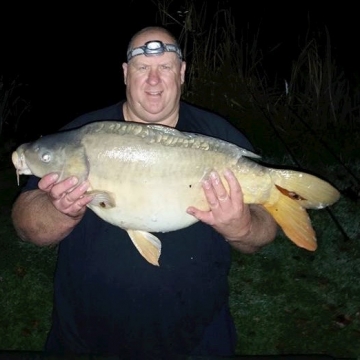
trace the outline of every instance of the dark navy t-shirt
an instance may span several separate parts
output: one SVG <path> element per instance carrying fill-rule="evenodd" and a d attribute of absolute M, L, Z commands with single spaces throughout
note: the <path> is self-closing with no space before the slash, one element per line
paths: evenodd
<path fill-rule="evenodd" d="M 70 352 L 88 354 L 120 355 L 124 358 L 166 358 L 167 354 L 187 354 L 228 356 L 233 355 L 236 342 L 235 328 L 230 315 L 228 305 L 229 288 L 227 278 L 231 261 L 230 245 L 211 227 L 200 222 L 179 231 L 155 234 L 162 241 L 162 251 L 158 267 L 150 264 L 141 256 L 124 230 L 103 221 L 95 213 L 88 209 L 80 223 L 59 245 L 54 287 L 53 323 L 45 350 L 53 352 Z M 238 130 L 222 118 L 181 101 L 179 120 L 176 129 L 183 131 L 200 133 L 223 139 L 252 150 L 250 143 Z M 74 128 L 96 120 L 123 120 L 122 101 L 112 106 L 86 114 L 74 120 L 65 128 Z M 25 189 L 36 188 L 38 179 L 32 176 Z"/>

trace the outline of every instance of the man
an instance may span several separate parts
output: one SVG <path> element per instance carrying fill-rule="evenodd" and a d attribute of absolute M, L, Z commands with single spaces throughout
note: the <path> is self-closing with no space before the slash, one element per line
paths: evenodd
<path fill-rule="evenodd" d="M 227 192 L 217 173 L 213 172 L 202 184 L 211 211 L 202 211 L 191 206 L 187 211 L 201 221 L 185 229 L 157 235 L 163 244 L 159 267 L 148 264 L 137 251 L 124 231 L 103 221 L 86 207 L 92 197 L 86 194 L 89 185 L 86 181 L 79 184 L 73 176 L 58 183 L 56 174 L 49 174 L 40 179 L 32 177 L 14 204 L 12 214 L 14 226 L 22 239 L 38 245 L 59 244 L 57 266 L 55 276 L 53 322 L 46 345 L 47 352 L 118 355 L 122 358 L 171 358 L 169 354 L 233 356 L 236 343 L 235 328 L 229 311 L 227 278 L 231 259 L 231 247 L 245 253 L 251 253 L 273 240 L 278 230 L 274 220 L 261 206 L 244 204 L 241 186 L 229 170 L 224 175 L 229 187 Z M 124 79 L 126 86 L 126 100 L 109 107 L 83 115 L 65 127 L 72 128 L 92 121 L 113 119 L 171 126 L 183 131 L 196 132 L 218 137 L 235 143 L 244 148 L 252 148 L 247 139 L 223 118 L 180 101 L 181 87 L 184 82 L 186 66 L 175 38 L 164 28 L 150 27 L 137 32 L 130 41 L 127 54 L 128 62 L 123 64 Z"/>

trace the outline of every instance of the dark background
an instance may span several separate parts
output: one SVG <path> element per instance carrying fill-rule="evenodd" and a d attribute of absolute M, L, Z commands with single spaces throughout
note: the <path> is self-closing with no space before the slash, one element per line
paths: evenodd
<path fill-rule="evenodd" d="M 81 8 L 54 2 L 37 5 L 14 3 L 2 5 L 1 13 L 0 73 L 10 78 L 17 76 L 26 86 L 27 95 L 32 102 L 31 116 L 27 118 L 30 127 L 43 133 L 54 130 L 82 113 L 112 104 L 123 97 L 124 89 L 121 64 L 125 59 L 126 48 L 131 35 L 144 26 L 156 24 L 157 7 L 153 1 L 133 0 L 126 3 L 116 3 L 112 5 L 96 2 Z M 353 81 L 357 79 L 359 59 L 358 50 L 358 14 L 355 8 L 341 7 L 342 3 L 322 8 L 292 4 L 284 5 L 265 5 L 255 2 L 245 5 L 234 0 L 206 5 L 208 17 L 211 22 L 216 6 L 231 8 L 240 35 L 245 27 L 254 32 L 259 30 L 259 44 L 266 56 L 267 66 L 281 76 L 286 77 L 291 63 L 298 55 L 307 31 L 318 31 L 325 34 L 325 25 L 328 29 L 332 44 L 333 56 L 339 66 L 339 70 L 344 69 L 348 77 Z M 172 6 L 173 12 L 186 10 L 183 1 L 175 1 Z"/>

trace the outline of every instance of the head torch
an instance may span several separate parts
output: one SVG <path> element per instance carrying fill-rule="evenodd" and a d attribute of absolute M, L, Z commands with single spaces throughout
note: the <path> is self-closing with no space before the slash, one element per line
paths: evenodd
<path fill-rule="evenodd" d="M 182 59 L 182 54 L 181 50 L 177 45 L 173 44 L 165 44 L 161 41 L 155 40 L 157 41 L 149 41 L 147 42 L 142 46 L 131 49 L 127 52 L 127 59 L 128 63 L 133 57 L 140 55 L 151 56 L 156 56 L 161 55 L 165 52 L 175 52 L 178 56 L 181 61 Z"/>

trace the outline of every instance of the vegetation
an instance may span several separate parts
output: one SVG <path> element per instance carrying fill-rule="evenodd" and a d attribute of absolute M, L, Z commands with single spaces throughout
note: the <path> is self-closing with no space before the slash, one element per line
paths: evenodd
<path fill-rule="evenodd" d="M 171 1 L 157 0 L 158 22 L 177 29 L 188 63 L 188 79 L 182 96 L 188 101 L 215 111 L 227 117 L 248 135 L 265 162 L 306 169 L 332 182 L 343 193 L 340 201 L 329 209 L 310 212 L 320 247 L 313 254 L 297 247 L 280 234 L 275 242 L 254 255 L 233 254 L 233 264 L 230 275 L 231 307 L 239 333 L 238 354 L 245 355 L 319 354 L 355 358 L 360 355 L 360 309 L 358 297 L 360 293 L 360 235 L 359 182 L 360 166 L 357 145 L 360 139 L 359 95 L 332 58 L 330 35 L 326 29 L 309 30 L 305 35 L 296 60 L 288 65 L 288 75 L 286 80 L 279 78 L 275 69 L 266 67 L 266 56 L 259 45 L 259 33 L 243 31 L 240 40 L 236 34 L 235 22 L 230 10 L 218 8 L 213 19 L 208 16 L 206 5 L 196 6 L 196 2 L 187 1 L 183 12 L 175 16 L 175 9 Z M 20 242 L 14 233 L 10 219 L 11 204 L 18 190 L 15 173 L 10 162 L 10 148 L 4 146 L 2 153 L 1 207 L 0 278 L 0 350 L 41 350 L 49 327 L 52 302 L 52 278 L 56 256 L 56 248 L 39 248 Z M 22 111 L 10 119 L 2 110 L 1 129 L 11 128 L 15 137 Z M 5 87 L 0 87 L 0 108 L 14 109 L 15 102 L 5 95 Z"/>

